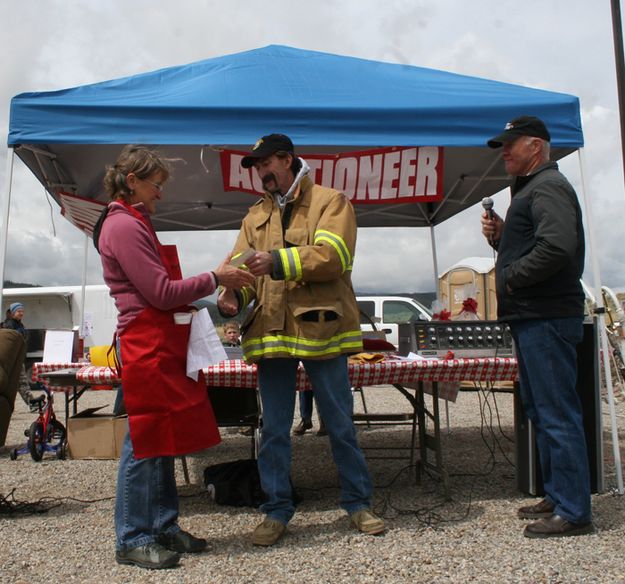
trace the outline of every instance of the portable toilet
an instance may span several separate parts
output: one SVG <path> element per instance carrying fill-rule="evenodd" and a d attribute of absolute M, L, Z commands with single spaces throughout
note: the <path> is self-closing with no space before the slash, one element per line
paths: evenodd
<path fill-rule="evenodd" d="M 469 297 L 474 297 L 477 303 L 477 316 L 483 320 L 496 320 L 497 314 L 496 290 L 494 260 L 488 257 L 468 257 L 458 262 L 439 275 L 439 299 L 444 307 L 451 312 L 452 318 L 462 312 L 463 302 Z"/>

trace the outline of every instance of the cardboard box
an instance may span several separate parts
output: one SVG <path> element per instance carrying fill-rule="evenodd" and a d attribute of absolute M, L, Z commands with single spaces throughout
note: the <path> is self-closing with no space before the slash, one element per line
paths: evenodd
<path fill-rule="evenodd" d="M 102 407 L 87 409 L 71 417 L 68 421 L 67 431 L 69 456 L 73 459 L 112 459 L 119 458 L 123 441 L 128 430 L 128 421 L 127 416 L 115 416 L 98 412 Z"/>

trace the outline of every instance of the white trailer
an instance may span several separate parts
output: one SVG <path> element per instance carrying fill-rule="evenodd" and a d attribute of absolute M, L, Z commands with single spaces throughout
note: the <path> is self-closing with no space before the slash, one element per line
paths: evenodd
<path fill-rule="evenodd" d="M 4 288 L 3 293 L 2 321 L 10 304 L 18 301 L 22 303 L 25 311 L 24 324 L 29 332 L 28 345 L 28 356 L 32 361 L 42 356 L 43 342 L 46 330 L 55 329 L 74 329 L 84 333 L 84 347 L 111 344 L 117 320 L 117 310 L 106 285 L 87 285 L 85 289 L 85 297 L 84 318 L 81 314 L 82 298 L 82 286 L 33 287 L 23 288 Z"/>

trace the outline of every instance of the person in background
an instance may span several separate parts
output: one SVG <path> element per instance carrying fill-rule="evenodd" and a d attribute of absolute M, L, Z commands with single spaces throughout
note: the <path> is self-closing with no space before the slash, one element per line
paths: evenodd
<path fill-rule="evenodd" d="M 301 420 L 292 432 L 296 435 L 303 435 L 313 427 L 312 419 L 313 411 L 313 391 L 299 391 L 299 407 Z M 327 433 L 323 420 L 319 417 L 319 428 L 317 432 L 317 436 L 325 436 Z"/>
<path fill-rule="evenodd" d="M 115 164 L 106 171 L 104 187 L 111 200 L 94 228 L 94 245 L 100 254 L 104 278 L 118 309 L 117 344 L 124 404 L 129 417 L 129 431 L 124 440 L 119 465 L 115 511 L 116 559 L 118 563 L 156 569 L 173 567 L 178 564 L 182 552 L 201 552 L 207 548 L 207 541 L 181 530 L 178 524 L 178 498 L 175 480 L 174 457 L 210 447 L 221 441 L 202 375 L 196 383 L 186 375 L 186 356 L 191 324 L 175 324 L 174 312 L 191 312 L 190 303 L 213 293 L 219 283 L 235 289 L 254 281 L 251 273 L 229 266 L 230 256 L 217 268 L 186 279 L 182 278 L 175 246 L 162 246 L 158 240 L 150 219 L 154 215 L 170 173 L 169 161 L 147 147 L 130 145 L 123 148 Z"/>
<path fill-rule="evenodd" d="M 223 332 L 223 339 L 222 344 L 226 347 L 240 347 L 240 326 L 238 322 L 234 320 L 231 320 L 224 323 L 222 330 Z M 243 426 L 238 429 L 239 434 L 246 436 L 254 436 L 254 428 L 250 426 Z"/>
<path fill-rule="evenodd" d="M 232 320 L 227 322 L 223 325 L 223 346 L 235 347 L 240 346 L 240 324 L 236 321 Z"/>
<path fill-rule="evenodd" d="M 309 168 L 305 161 L 295 155 L 292 141 L 284 134 L 272 134 L 259 139 L 250 154 L 241 159 L 244 169 L 254 167 L 265 189 L 265 196 L 253 206 L 244 219 L 233 253 L 233 258 L 252 250 L 256 251 L 244 263 L 257 280 L 239 291 L 224 287 L 217 300 L 222 314 L 235 315 L 254 300 L 254 307 L 243 326 L 243 350 L 246 360 L 257 364 L 263 419 L 258 465 L 262 488 L 268 499 L 260 508 L 267 515 L 252 534 L 252 544 L 263 546 L 274 545 L 282 536 L 295 511 L 290 478 L 291 454 L 291 428 L 293 424 L 297 370 L 301 361 L 313 386 L 320 414 L 325 421 L 341 484 L 341 505 L 349 514 L 352 525 L 365 534 L 381 534 L 385 529 L 384 522 L 371 511 L 372 484 L 364 456 L 358 444 L 352 418 L 353 403 L 347 364 L 347 354 L 363 350 L 359 314 L 351 281 L 351 276 L 356 240 L 355 213 L 349 200 L 340 192 L 314 184 L 307 175 Z"/>
<path fill-rule="evenodd" d="M 18 302 L 13 302 L 6 311 L 6 319 L 2 324 L 2 328 L 15 330 L 23 336 L 25 341 L 27 340 L 27 331 L 23 323 L 24 311 L 23 303 Z M 29 383 L 24 361 L 21 367 L 18 390 L 21 397 L 31 412 L 37 411 L 37 406 L 30 403 L 33 396 Z"/>
<path fill-rule="evenodd" d="M 498 319 L 508 323 L 514 339 L 519 370 L 520 394 L 525 412 L 534 425 L 545 492 L 545 497 L 538 503 L 522 507 L 517 511 L 520 518 L 536 520 L 526 525 L 524 535 L 531 538 L 561 537 L 594 533 L 591 517 L 590 479 L 581 403 L 576 391 L 577 365 L 576 347 L 583 335 L 584 294 L 580 281 L 583 272 L 585 247 L 582 215 L 575 191 L 554 162 L 550 162 L 550 135 L 543 121 L 533 116 L 522 116 L 509 122 L 502 133 L 488 142 L 490 148 L 503 148 L 502 155 L 507 173 L 513 177 L 511 188 L 512 198 L 504 221 L 495 214 L 491 219 L 487 211 L 481 216 L 482 233 L 498 254 L 496 262 L 496 287 Z"/>

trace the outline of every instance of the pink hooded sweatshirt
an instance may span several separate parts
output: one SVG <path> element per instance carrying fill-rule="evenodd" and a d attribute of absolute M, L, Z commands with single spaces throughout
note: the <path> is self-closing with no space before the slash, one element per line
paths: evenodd
<path fill-rule="evenodd" d="M 110 290 L 110 295 L 114 298 L 118 313 L 117 333 L 121 334 L 126 326 L 148 305 L 165 311 L 189 303 L 213 293 L 217 287 L 213 274 L 209 272 L 180 280 L 171 280 L 161 261 L 153 236 L 145 225 L 136 219 L 120 203 L 112 202 L 109 206 L 109 213 L 102 226 L 98 241 L 104 279 Z M 135 208 L 149 218 L 142 203 Z"/>

